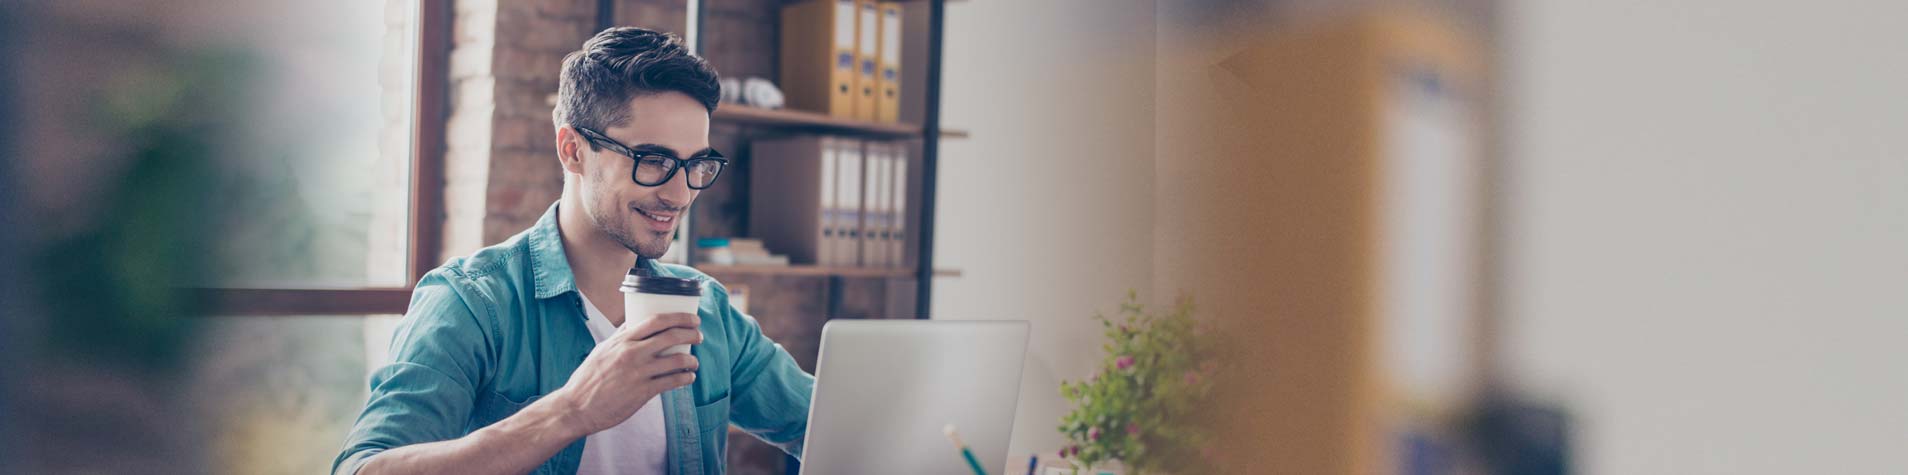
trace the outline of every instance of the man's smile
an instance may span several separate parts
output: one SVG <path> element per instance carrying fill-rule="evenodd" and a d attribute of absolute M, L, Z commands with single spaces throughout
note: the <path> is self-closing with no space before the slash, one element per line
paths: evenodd
<path fill-rule="evenodd" d="M 680 211 L 649 211 L 636 207 L 631 207 L 631 209 L 641 216 L 649 229 L 656 232 L 670 232 L 673 228 L 674 221 L 679 215 Z"/>

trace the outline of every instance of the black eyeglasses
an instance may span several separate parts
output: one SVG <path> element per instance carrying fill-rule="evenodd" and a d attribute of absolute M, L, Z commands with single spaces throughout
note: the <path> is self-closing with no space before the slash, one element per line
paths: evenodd
<path fill-rule="evenodd" d="M 581 126 L 571 126 L 594 146 L 600 146 L 630 158 L 636 162 L 632 169 L 631 179 L 639 185 L 651 187 L 660 186 L 670 181 L 679 169 L 685 169 L 688 187 L 695 190 L 705 189 L 712 185 L 726 166 L 727 160 L 712 149 L 686 159 L 677 158 L 668 152 L 637 150 L 611 139 L 599 132 Z"/>

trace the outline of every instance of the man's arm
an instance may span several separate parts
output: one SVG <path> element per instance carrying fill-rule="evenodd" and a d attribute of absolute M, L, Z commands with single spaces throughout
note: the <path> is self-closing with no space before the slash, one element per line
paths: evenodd
<path fill-rule="evenodd" d="M 483 374 L 493 366 L 478 315 L 470 305 L 441 277 L 428 277 L 415 289 L 412 307 L 393 342 L 394 362 L 373 375 L 371 395 L 333 469 L 338 474 L 439 473 L 524 473 L 536 468 L 576 439 L 618 424 L 656 394 L 693 382 L 696 361 L 691 355 L 657 356 L 671 345 L 700 343 L 697 318 L 689 314 L 666 315 L 635 325 L 625 325 L 592 352 L 564 386 L 503 420 L 466 435 L 460 431 L 467 424 Z"/>
<path fill-rule="evenodd" d="M 360 474 L 523 473 L 533 470 L 576 439 L 615 426 L 633 415 L 642 405 L 662 392 L 692 383 L 697 365 L 695 358 L 686 354 L 659 356 L 662 351 L 674 345 L 701 343 L 696 316 L 689 314 L 668 314 L 633 325 L 625 325 L 595 349 L 564 386 L 507 418 L 461 438 L 394 448 L 370 458 Z"/>
<path fill-rule="evenodd" d="M 344 475 L 357 473 L 370 457 L 401 446 L 459 438 L 469 420 L 480 384 L 495 365 L 488 340 L 490 316 L 477 313 L 488 306 L 467 300 L 451 280 L 456 271 L 443 268 L 428 274 L 415 286 L 408 311 L 394 334 L 390 347 L 393 361 L 371 374 L 368 400 L 347 438 L 343 451 L 334 462 L 333 473 Z"/>
<path fill-rule="evenodd" d="M 399 447 L 379 453 L 366 459 L 358 474 L 426 473 L 500 473 L 527 473 L 539 466 L 578 438 L 586 435 L 578 422 L 565 419 L 568 412 L 556 398 L 545 398 L 533 403 L 516 414 L 461 438 Z"/>
<path fill-rule="evenodd" d="M 736 343 L 736 358 L 731 372 L 732 390 L 731 422 L 736 426 L 798 458 L 802 453 L 814 377 L 802 370 L 784 348 L 764 335 L 756 321 L 727 303 L 727 291 L 718 284 L 716 288 L 721 299 L 728 339 Z"/>

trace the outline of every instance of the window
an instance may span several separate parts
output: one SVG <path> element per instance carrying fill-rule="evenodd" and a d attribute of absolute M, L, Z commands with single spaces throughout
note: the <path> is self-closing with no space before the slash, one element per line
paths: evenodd
<path fill-rule="evenodd" d="M 229 33 L 252 52 L 255 89 L 244 91 L 249 135 L 221 168 L 227 171 L 215 185 L 223 199 L 212 215 L 226 217 L 219 230 L 218 269 L 201 285 L 212 315 L 355 315 L 401 313 L 408 301 L 408 287 L 437 261 L 441 210 L 445 64 L 448 54 L 449 1 L 443 0 L 385 0 L 382 8 L 365 8 L 364 4 L 274 0 L 256 8 Z"/>
<path fill-rule="evenodd" d="M 366 399 L 368 373 L 383 365 L 395 323 L 408 304 L 411 285 L 437 262 L 442 200 L 442 151 L 451 12 L 449 0 L 382 0 L 378 3 L 265 0 L 232 6 L 231 16 L 217 21 L 230 44 L 239 45 L 248 60 L 251 90 L 242 91 L 247 134 L 219 167 L 223 174 L 213 184 L 221 201 L 209 213 L 220 218 L 213 274 L 197 285 L 210 313 L 190 355 L 190 418 L 208 425 L 206 448 L 213 471 L 236 473 L 326 473 Z"/>

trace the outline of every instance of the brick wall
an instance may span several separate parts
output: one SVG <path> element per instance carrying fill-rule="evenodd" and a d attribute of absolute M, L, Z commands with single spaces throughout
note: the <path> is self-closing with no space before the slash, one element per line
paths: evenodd
<path fill-rule="evenodd" d="M 529 226 L 560 195 L 562 175 L 554 160 L 554 127 L 550 116 L 561 60 L 595 32 L 596 2 L 589 0 L 461 0 L 456 3 L 451 61 L 451 111 L 447 127 L 445 256 L 456 256 L 504 239 Z M 683 1 L 623 0 L 616 7 L 615 23 L 681 33 L 687 15 Z M 756 64 L 753 70 L 766 71 L 769 67 Z"/>

